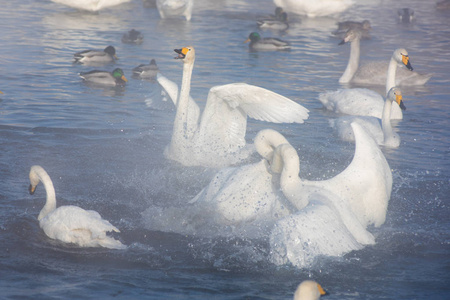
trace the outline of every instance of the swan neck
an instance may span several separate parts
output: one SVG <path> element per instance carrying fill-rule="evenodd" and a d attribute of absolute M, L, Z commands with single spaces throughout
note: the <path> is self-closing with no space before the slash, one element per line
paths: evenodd
<path fill-rule="evenodd" d="M 385 145 L 388 140 L 392 137 L 393 133 L 391 122 L 392 101 L 387 98 L 386 98 L 383 109 L 381 124 L 383 133 L 384 141 Z"/>
<path fill-rule="evenodd" d="M 343 74 L 339 80 L 339 83 L 349 83 L 352 79 L 357 70 L 359 65 L 360 53 L 360 41 L 359 39 L 355 39 L 355 40 L 351 42 L 350 56 L 349 59 L 347 66 Z"/>
<path fill-rule="evenodd" d="M 37 175 L 42 183 L 43 183 L 46 193 L 46 202 L 40 213 L 38 217 L 38 220 L 40 220 L 46 216 L 49 213 L 55 210 L 56 208 L 56 199 L 55 190 L 52 181 L 46 172 L 45 171 L 43 172 L 38 172 Z"/>
<path fill-rule="evenodd" d="M 188 137 L 187 128 L 187 120 L 189 97 L 190 91 L 191 79 L 194 61 L 184 63 L 183 68 L 183 73 L 181 89 L 178 97 L 177 104 L 177 109 L 174 124 L 173 131 L 172 140 L 179 140 L 183 138 L 177 135 L 182 133 L 183 137 Z"/>
<path fill-rule="evenodd" d="M 394 58 L 395 57 L 392 57 L 389 64 L 387 72 L 386 87 L 386 97 L 387 97 L 389 90 L 395 86 L 396 73 L 397 67 L 397 63 Z"/>

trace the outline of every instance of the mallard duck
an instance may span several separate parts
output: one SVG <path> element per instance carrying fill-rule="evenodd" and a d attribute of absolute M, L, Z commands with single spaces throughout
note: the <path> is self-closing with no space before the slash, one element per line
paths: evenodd
<path fill-rule="evenodd" d="M 333 34 L 340 38 L 344 38 L 346 33 L 351 29 L 355 30 L 359 30 L 361 33 L 361 38 L 364 39 L 370 39 L 370 31 L 372 28 L 369 20 L 365 20 L 361 22 L 353 21 L 348 21 L 338 22 L 337 25 L 338 26 L 337 30 L 333 32 Z"/>
<path fill-rule="evenodd" d="M 78 75 L 85 81 L 90 83 L 103 85 L 114 86 L 120 85 L 120 86 L 124 85 L 128 81 L 125 77 L 122 69 L 116 68 L 111 72 L 95 70 L 88 72 L 83 72 Z"/>
<path fill-rule="evenodd" d="M 287 13 L 283 12 L 284 13 L 281 13 L 277 20 L 263 20 L 257 21 L 257 26 L 258 24 L 259 28 L 265 29 L 282 30 L 286 30 L 290 27 L 287 21 Z"/>
<path fill-rule="evenodd" d="M 132 71 L 134 76 L 142 78 L 155 78 L 159 70 L 159 69 L 156 63 L 155 59 L 151 59 L 150 64 L 141 64 L 133 69 Z"/>
<path fill-rule="evenodd" d="M 409 8 L 401 8 L 403 9 L 398 9 L 397 13 L 399 18 L 399 21 L 403 23 L 409 23 L 413 22 L 414 18 L 414 10 Z"/>
<path fill-rule="evenodd" d="M 136 29 L 133 29 L 123 35 L 121 40 L 122 40 L 123 43 L 134 44 L 141 44 L 143 41 L 143 36 L 140 32 L 135 30 Z"/>
<path fill-rule="evenodd" d="M 283 41 L 277 38 L 261 38 L 260 34 L 256 32 L 252 32 L 244 43 L 250 42 L 249 46 L 251 50 L 287 50 L 291 48 L 289 43 L 285 41 Z"/>
<path fill-rule="evenodd" d="M 87 50 L 75 53 L 74 55 L 75 63 L 80 63 L 84 64 L 97 63 L 104 64 L 114 62 L 115 59 L 118 59 L 115 48 L 112 46 L 107 46 L 103 51 L 101 50 Z"/>

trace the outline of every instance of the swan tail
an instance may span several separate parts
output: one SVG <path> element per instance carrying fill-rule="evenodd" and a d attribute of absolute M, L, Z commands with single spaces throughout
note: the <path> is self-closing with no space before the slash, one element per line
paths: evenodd
<path fill-rule="evenodd" d="M 111 249 L 125 249 L 128 247 L 120 242 L 120 241 L 115 239 L 111 237 L 106 237 L 106 238 L 98 240 L 98 244 L 103 247 Z"/>

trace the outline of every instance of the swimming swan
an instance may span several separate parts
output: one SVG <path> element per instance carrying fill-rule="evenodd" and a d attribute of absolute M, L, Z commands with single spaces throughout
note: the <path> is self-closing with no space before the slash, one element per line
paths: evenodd
<path fill-rule="evenodd" d="M 170 18 L 180 16 L 184 16 L 188 22 L 190 21 L 192 14 L 193 4 L 193 0 L 156 0 L 156 6 L 160 15 L 161 19 Z"/>
<path fill-rule="evenodd" d="M 241 223 L 250 222 L 261 220 L 265 221 L 278 219 L 291 213 L 292 205 L 290 205 L 278 191 L 277 177 L 274 178 L 270 170 L 270 166 L 274 150 L 277 146 L 288 142 L 284 137 L 275 130 L 267 129 L 259 131 L 255 138 L 254 144 L 258 153 L 263 158 L 258 162 L 237 167 L 230 167 L 222 169 L 216 174 L 209 184 L 190 201 L 191 204 L 214 207 L 212 210 L 220 223 L 228 225 L 237 225 Z"/>
<path fill-rule="evenodd" d="M 283 8 L 286 12 L 302 15 L 306 15 L 309 17 L 318 17 L 331 15 L 339 13 L 346 10 L 353 4 L 352 0 L 292 0 L 274 0 L 275 5 Z"/>
<path fill-rule="evenodd" d="M 272 161 L 271 170 L 275 172 L 281 173 L 280 180 L 281 189 L 286 197 L 299 209 L 306 207 L 309 203 L 305 195 L 327 191 L 344 201 L 365 228 L 369 225 L 381 226 L 385 221 L 388 202 L 392 191 L 392 174 L 389 166 L 382 152 L 371 136 L 358 123 L 352 123 L 351 126 L 354 132 L 355 140 L 355 152 L 352 161 L 341 173 L 330 179 L 319 181 L 304 180 L 299 178 L 300 163 L 295 149 L 289 149 L 285 144 L 275 150 Z"/>
<path fill-rule="evenodd" d="M 384 100 L 382 96 L 372 90 L 365 88 L 354 88 L 352 89 L 339 89 L 336 91 L 327 92 L 319 94 L 319 101 L 323 104 L 326 109 L 339 113 L 363 116 L 372 116 L 381 119 L 384 105 Z M 395 81 L 398 65 L 403 65 L 412 70 L 409 60 L 408 52 L 404 49 L 396 49 L 391 58 L 387 72 L 386 81 L 386 96 L 391 88 L 395 86 Z M 357 30 L 349 30 L 346 35 L 345 39 L 340 43 L 349 41 L 351 42 L 352 52 L 358 51 L 358 60 L 354 61 L 351 59 L 340 81 L 345 78 L 344 82 L 348 82 L 352 77 L 354 72 L 358 66 L 359 60 L 359 48 L 360 32 Z M 391 119 L 402 119 L 403 115 L 402 110 L 395 102 L 392 106 Z M 354 47 L 355 43 L 359 46 Z"/>
<path fill-rule="evenodd" d="M 131 1 L 132 0 L 50 0 L 56 3 L 62 4 L 67 6 L 81 10 L 91 11 L 92 12 L 96 12 L 104 8 L 106 8 L 114 6 Z"/>
<path fill-rule="evenodd" d="M 189 99 L 191 78 L 195 57 L 195 51 L 193 47 L 185 47 L 175 51 L 183 63 L 183 76 L 181 88 L 176 104 L 177 108 L 171 141 L 165 152 L 165 156 L 186 166 L 193 166 L 198 165 L 215 167 L 228 165 L 239 162 L 252 153 L 243 147 L 246 146 L 245 137 L 247 116 L 260 120 L 278 123 L 303 123 L 308 117 L 308 110 L 302 106 L 280 95 L 266 89 L 242 83 L 235 83 L 214 87 L 210 89 L 203 114 L 200 116 L 198 107 L 193 100 Z M 174 91 L 168 94 L 173 100 Z"/>
<path fill-rule="evenodd" d="M 294 300 L 317 300 L 322 296 L 328 295 L 328 292 L 323 289 L 321 285 L 314 281 L 310 280 L 306 280 L 301 283 L 298 286 L 295 292 L 294 296 Z"/>
<path fill-rule="evenodd" d="M 353 131 L 350 125 L 353 121 L 359 124 L 374 138 L 378 145 L 382 145 L 389 148 L 398 148 L 400 144 L 400 138 L 398 134 L 394 132 L 391 124 L 391 120 L 390 116 L 392 103 L 395 101 L 402 109 L 406 109 L 403 104 L 401 90 L 395 86 L 389 92 L 386 98 L 383 110 L 383 115 L 381 121 L 377 118 L 368 116 L 344 116 L 334 120 L 330 120 L 331 127 L 334 127 L 341 139 L 347 141 L 354 141 L 354 136 Z"/>
<path fill-rule="evenodd" d="M 368 85 L 382 85 L 386 84 L 386 95 L 392 87 L 402 85 L 423 85 L 430 79 L 431 75 L 429 74 L 422 75 L 416 72 L 412 72 L 413 69 L 410 64 L 408 53 L 405 49 L 397 49 L 394 53 L 389 63 L 383 62 L 374 62 L 359 66 L 360 54 L 360 42 L 362 34 L 360 30 L 350 29 L 346 34 L 340 45 L 350 42 L 351 46 L 349 60 L 345 71 L 339 80 L 339 83 L 350 83 Z M 396 67 L 402 65 L 406 66 L 407 70 Z"/>
<path fill-rule="evenodd" d="M 41 166 L 35 165 L 31 167 L 29 175 L 30 180 L 29 193 L 34 194 L 36 187 L 41 180 L 43 184 L 46 192 L 46 203 L 40 212 L 38 218 L 40 226 L 48 237 L 67 243 L 73 243 L 83 247 L 104 247 L 114 249 L 123 249 L 127 247 L 119 241 L 106 235 L 106 233 L 111 231 L 120 232 L 117 228 L 112 225 L 106 220 L 102 219 L 100 215 L 95 211 L 89 210 L 88 211 L 76 206 L 61 206 L 56 209 L 56 200 L 54 186 L 47 172 Z"/>

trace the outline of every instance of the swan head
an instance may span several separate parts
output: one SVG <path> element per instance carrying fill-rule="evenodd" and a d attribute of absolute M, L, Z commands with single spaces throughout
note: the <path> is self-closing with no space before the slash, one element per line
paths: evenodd
<path fill-rule="evenodd" d="M 341 45 L 342 45 L 346 43 L 355 41 L 356 40 L 360 40 L 362 36 L 362 33 L 360 29 L 352 28 L 354 29 L 349 29 L 344 36 L 343 40 L 338 44 Z M 370 27 L 370 24 L 369 25 Z"/>
<path fill-rule="evenodd" d="M 260 34 L 256 32 L 252 32 L 249 36 L 247 40 L 244 41 L 244 43 L 251 42 L 257 42 L 262 39 L 261 38 Z"/>
<path fill-rule="evenodd" d="M 178 49 L 174 49 L 174 51 L 179 55 L 174 59 L 180 59 L 185 63 L 193 63 L 195 59 L 195 51 L 194 47 L 190 46 L 189 46 Z"/>
<path fill-rule="evenodd" d="M 396 49 L 393 54 L 393 57 L 397 63 L 405 66 L 408 70 L 413 71 L 413 69 L 410 63 L 408 53 L 406 50 L 407 49 L 400 48 L 398 49 Z"/>
<path fill-rule="evenodd" d="M 272 163 L 273 153 L 276 147 L 281 144 L 288 143 L 288 142 L 284 136 L 278 132 L 272 129 L 265 129 L 260 131 L 259 131 L 254 140 L 254 142 L 257 152 L 270 163 Z"/>
<path fill-rule="evenodd" d="M 301 283 L 300 283 L 295 292 L 294 296 L 294 300 L 298 300 L 307 299 L 316 300 L 320 298 L 322 296 L 328 295 L 328 292 L 327 292 L 323 289 L 321 285 L 314 281 L 310 280 L 306 280 Z"/>
<path fill-rule="evenodd" d="M 406 108 L 402 100 L 402 94 L 400 88 L 396 87 L 394 87 L 390 89 L 387 95 L 387 98 L 392 101 L 396 101 L 402 110 L 406 110 Z"/>
<path fill-rule="evenodd" d="M 33 195 L 35 193 L 36 187 L 39 184 L 40 180 L 38 173 L 40 171 L 41 167 L 39 166 L 32 166 L 30 170 L 29 176 L 30 182 L 29 188 L 28 188 L 30 195 Z"/>

